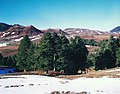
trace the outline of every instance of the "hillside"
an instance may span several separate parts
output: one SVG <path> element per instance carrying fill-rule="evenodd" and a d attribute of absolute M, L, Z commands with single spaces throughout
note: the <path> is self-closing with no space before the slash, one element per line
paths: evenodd
<path fill-rule="evenodd" d="M 0 49 L 0 52 L 4 53 L 4 55 L 7 55 L 9 52 L 12 52 L 12 53 L 10 53 L 10 56 L 11 54 L 15 54 L 17 49 L 16 49 L 13 51 L 13 49 L 11 49 L 14 46 L 17 45 L 16 47 L 19 45 L 20 42 L 22 40 L 25 35 L 28 35 L 32 42 L 33 41 L 34 43 L 38 43 L 42 36 L 43 36 L 44 33 L 49 32 L 53 33 L 53 32 L 56 32 L 58 35 L 65 34 L 65 35 L 69 40 L 71 37 L 80 36 L 82 38 L 90 40 L 89 39 L 92 39 L 96 41 L 98 41 L 98 42 L 102 40 L 105 40 L 107 39 L 110 38 L 111 35 L 114 35 L 115 37 L 118 37 L 120 35 L 119 30 L 120 30 L 120 27 L 119 26 L 115 28 L 109 32 L 99 31 L 99 30 L 91 30 L 91 29 L 86 29 L 86 28 L 67 28 L 63 30 L 59 29 L 58 27 L 57 29 L 48 28 L 49 29 L 39 30 L 39 29 L 37 29 L 35 26 L 31 25 L 30 26 L 23 26 L 24 25 L 14 24 L 14 25 L 9 25 L 5 23 L 0 23 L 0 30 L 2 30 L 0 31 L 0 47 L 2 47 L 2 49 Z M 88 47 L 88 49 L 90 51 L 90 53 L 95 51 L 96 49 L 99 49 L 95 47 Z M 8 46 L 8 49 L 7 50 L 6 49 L 3 49 L 5 47 L 6 48 L 5 46 Z M 2 47 L 3 45 L 4 47 Z M 9 45 L 9 46 L 8 45 Z M 12 47 L 11 47 L 12 46 Z"/>
<path fill-rule="evenodd" d="M 4 23 L 0 23 L 0 32 L 2 32 L 10 28 L 11 27 L 13 26 L 11 25 L 9 25 Z"/>
<path fill-rule="evenodd" d="M 120 33 L 120 26 L 118 26 L 116 27 L 109 32 L 113 33 Z"/>

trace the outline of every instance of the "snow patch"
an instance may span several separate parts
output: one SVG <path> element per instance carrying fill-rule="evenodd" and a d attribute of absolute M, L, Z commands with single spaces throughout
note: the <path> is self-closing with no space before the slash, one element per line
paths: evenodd
<path fill-rule="evenodd" d="M 9 34 L 11 33 L 9 32 L 5 33 L 4 31 L 3 33 L 3 37 Z"/>
<path fill-rule="evenodd" d="M 35 38 L 30 40 L 33 41 L 41 38 L 37 37 Z"/>
<path fill-rule="evenodd" d="M 20 41 L 24 38 L 22 37 L 18 39 L 13 40 L 16 42 L 19 42 Z"/>
<path fill-rule="evenodd" d="M 120 76 L 120 74 L 115 74 L 119 76 Z"/>
<path fill-rule="evenodd" d="M 15 32 L 10 33 L 13 34 L 15 34 Z"/>
<path fill-rule="evenodd" d="M 74 32 L 79 33 L 81 31 L 76 31 Z"/>
<path fill-rule="evenodd" d="M 109 70 L 105 72 L 119 72 L 120 70 L 120 69 L 116 69 L 114 70 Z"/>
<path fill-rule="evenodd" d="M 4 79 L 0 79 L 0 94 L 33 94 L 33 91 L 36 94 L 50 94 L 50 92 L 55 91 L 69 91 L 80 92 L 85 91 L 90 93 L 87 94 L 120 94 L 120 87 L 119 82 L 120 84 L 120 78 L 109 78 L 105 77 L 101 78 L 80 78 L 72 80 L 68 80 L 52 77 L 43 76 L 33 75 L 24 75 L 20 76 L 11 76 L 14 77 L 19 77 L 17 78 L 12 78 Z M 19 87 L 11 87 L 17 85 Z"/>
<path fill-rule="evenodd" d="M 0 47 L 7 46 L 7 44 L 5 43 L 0 43 Z"/>

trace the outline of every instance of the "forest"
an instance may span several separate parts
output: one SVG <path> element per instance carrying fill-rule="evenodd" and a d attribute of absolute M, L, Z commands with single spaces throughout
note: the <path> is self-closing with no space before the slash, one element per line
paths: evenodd
<path fill-rule="evenodd" d="M 120 67 L 120 37 L 116 38 L 115 39 L 112 35 L 108 40 L 102 40 L 104 41 L 97 42 L 93 40 L 89 40 L 83 39 L 78 36 L 74 37 L 75 38 L 68 39 L 64 34 L 60 35 L 56 34 L 58 33 L 52 33 L 48 32 L 46 33 L 45 33 L 40 41 L 36 44 L 31 42 L 27 34 L 23 39 L 22 39 L 20 44 L 18 50 L 17 54 L 15 56 L 3 57 L 1 53 L 0 56 L 0 66 L 6 66 L 15 67 L 19 70 L 30 71 L 42 70 L 46 71 L 49 70 L 60 71 L 64 71 L 65 74 L 77 74 L 79 70 L 82 70 L 87 69 L 92 67 L 93 68 L 96 70 L 100 70 L 112 68 L 116 67 Z M 97 46 L 101 47 L 100 48 L 97 52 L 93 53 L 90 54 L 86 46 L 86 45 Z"/>

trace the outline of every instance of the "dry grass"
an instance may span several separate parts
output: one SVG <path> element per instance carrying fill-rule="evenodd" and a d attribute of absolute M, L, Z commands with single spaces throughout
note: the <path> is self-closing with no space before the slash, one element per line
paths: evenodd
<path fill-rule="evenodd" d="M 5 47 L 0 47 L 0 54 L 1 52 L 3 56 L 11 56 L 16 54 L 17 52 L 18 46 L 3 46 Z"/>
<path fill-rule="evenodd" d="M 100 78 L 105 76 L 111 78 L 120 78 L 120 75 L 117 74 L 120 74 L 120 71 L 112 72 L 108 72 L 106 71 L 113 70 L 120 69 L 120 68 L 114 68 L 112 69 L 104 70 L 98 71 L 92 70 L 88 70 L 90 71 L 86 74 L 72 75 L 61 75 L 57 77 L 59 78 L 63 78 L 70 79 L 74 79 L 83 77 L 90 78 Z"/>
<path fill-rule="evenodd" d="M 106 76 L 104 77 L 115 78 L 120 78 L 120 71 L 110 72 L 106 72 L 109 71 L 119 69 L 120 69 L 120 68 L 115 68 L 111 69 L 98 71 L 96 71 L 93 69 L 89 70 L 87 74 L 83 74 L 71 75 L 61 75 L 55 76 L 54 74 L 54 77 L 68 79 L 72 80 L 73 79 L 84 77 L 89 78 L 100 78 Z M 14 75 L 46 75 L 45 72 L 46 71 L 31 71 L 27 72 L 19 72 L 15 73 L 5 74 L 3 74 L 9 76 Z"/>

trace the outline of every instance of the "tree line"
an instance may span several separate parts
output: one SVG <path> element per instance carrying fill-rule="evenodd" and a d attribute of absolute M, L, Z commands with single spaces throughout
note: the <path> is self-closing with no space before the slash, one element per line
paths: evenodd
<path fill-rule="evenodd" d="M 50 33 L 48 32 L 44 34 L 42 38 L 38 44 L 34 44 L 32 43 L 27 35 L 24 37 L 19 46 L 17 54 L 15 56 L 3 57 L 0 53 L 0 65 L 9 66 L 15 67 L 20 70 L 32 71 L 37 70 L 45 70 L 45 71 L 49 70 L 60 71 L 64 71 L 65 74 L 77 74 L 78 72 L 78 70 L 83 70 L 90 67 L 94 67 L 96 69 L 94 70 L 99 70 L 117 67 L 120 67 L 120 37 L 115 39 L 112 35 L 110 38 L 111 39 L 101 41 L 98 43 L 92 40 L 89 41 L 81 38 L 77 36 L 68 40 L 64 34 L 63 33 L 60 37 L 57 33 Z M 93 54 L 89 54 L 89 53 L 85 45 L 87 45 L 90 44 L 94 46 L 99 44 L 100 48 L 99 51 Z"/>
<path fill-rule="evenodd" d="M 112 35 L 108 40 L 104 40 L 99 42 L 100 49 L 99 50 L 97 53 L 91 54 L 88 56 L 87 60 L 89 64 L 89 66 L 91 66 L 95 67 L 96 70 L 100 70 L 107 69 L 111 68 L 120 67 L 120 37 L 116 38 L 115 39 Z"/>
<path fill-rule="evenodd" d="M 48 32 L 47 34 L 46 32 L 40 41 L 40 43 L 36 45 L 32 44 L 28 36 L 26 35 L 22 41 L 21 41 L 16 58 L 18 68 L 24 70 L 52 70 L 59 71 L 63 70 L 65 74 L 75 74 L 77 73 L 79 69 L 83 69 L 86 68 L 87 64 L 86 59 L 87 59 L 88 51 L 83 41 L 80 37 L 71 38 L 71 40 L 68 40 L 64 34 L 63 34 L 60 36 L 57 35 L 57 33 L 51 33 Z"/>

